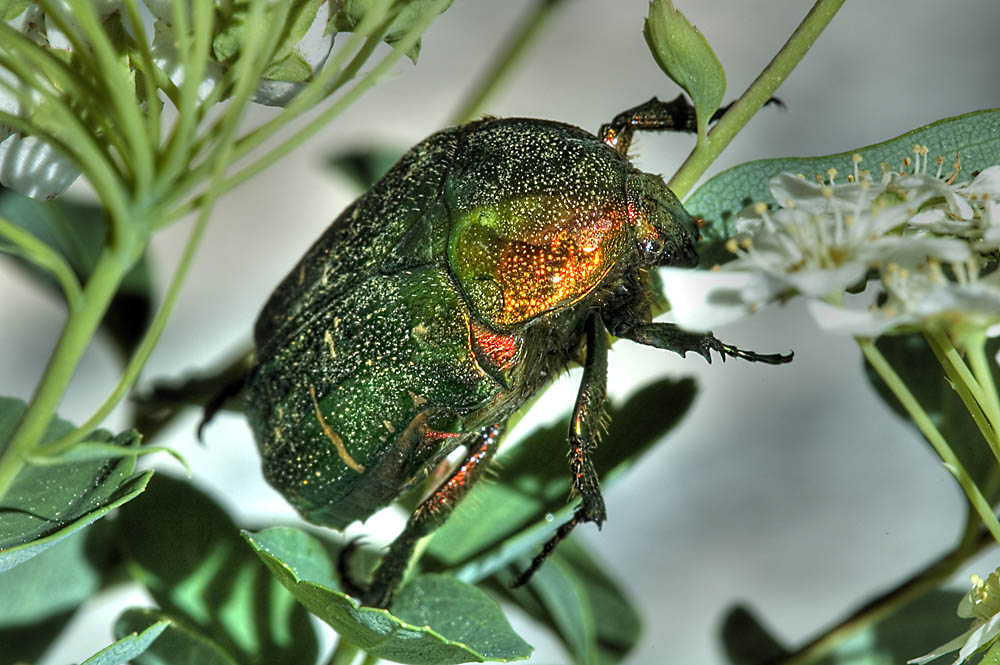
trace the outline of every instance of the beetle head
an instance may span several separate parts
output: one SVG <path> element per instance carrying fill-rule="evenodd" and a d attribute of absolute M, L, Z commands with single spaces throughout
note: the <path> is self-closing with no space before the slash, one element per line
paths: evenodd
<path fill-rule="evenodd" d="M 628 214 L 643 265 L 693 267 L 698 264 L 697 243 L 700 234 L 695 220 L 685 209 L 659 176 L 636 171 L 627 177 L 626 184 Z"/>

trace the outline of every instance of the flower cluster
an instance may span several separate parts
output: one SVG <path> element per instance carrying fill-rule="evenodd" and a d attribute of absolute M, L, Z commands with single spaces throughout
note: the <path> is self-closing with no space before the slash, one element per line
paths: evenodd
<path fill-rule="evenodd" d="M 962 598 L 956 611 L 960 617 L 974 620 L 967 632 L 942 645 L 925 655 L 908 661 L 912 665 L 922 665 L 950 652 L 958 650 L 959 654 L 953 665 L 959 665 L 967 660 L 971 655 L 996 643 L 997 638 L 1000 634 L 1000 567 L 984 580 L 977 575 L 971 575 L 972 589 Z"/>
<path fill-rule="evenodd" d="M 710 271 L 669 270 L 664 287 L 678 323 L 686 329 L 706 330 L 744 316 L 766 303 L 800 294 L 810 299 L 810 309 L 822 329 L 871 338 L 909 326 L 968 325 L 985 328 L 1000 321 L 1000 276 L 987 274 L 988 256 L 1000 246 L 1000 165 L 983 170 L 970 182 L 955 182 L 961 166 L 957 159 L 951 174 L 942 174 L 945 160 L 937 158 L 937 173 L 928 173 L 927 148 L 915 145 L 912 159 L 906 157 L 898 171 L 883 163 L 879 180 L 860 168 L 861 155 L 853 156 L 853 172 L 841 183 L 834 168 L 815 182 L 785 172 L 770 179 L 770 190 L 779 207 L 773 210 L 761 202 L 742 211 L 735 223 L 737 234 L 726 245 L 736 258 Z M 859 292 L 871 278 L 879 278 L 881 289 L 878 299 L 865 310 L 845 305 L 845 292 Z"/>
<path fill-rule="evenodd" d="M 333 46 L 334 36 L 329 28 L 330 3 L 308 3 L 312 13 L 298 16 L 255 93 L 252 101 L 271 106 L 284 106 L 325 62 Z M 185 75 L 179 51 L 171 0 L 139 0 L 142 26 L 133 26 L 124 0 L 97 0 L 92 4 L 99 19 L 124 52 L 135 52 L 135 47 L 147 49 L 153 63 L 174 85 L 180 85 Z M 79 175 L 77 167 L 49 143 L 0 122 L 0 184 L 39 199 L 53 198 L 66 190 Z M 3 16 L 7 26 L 68 63 L 73 63 L 76 25 L 70 12 L 51 17 L 38 3 L 14 3 Z M 219 13 L 210 51 L 198 88 L 198 95 L 205 100 L 223 80 L 226 70 L 239 45 L 243 7 L 234 6 L 228 15 Z M 26 83 L 0 65 L 0 112 L 28 120 L 43 104 L 43 96 L 38 89 L 30 89 L 40 81 Z M 61 95 L 65 92 L 55 87 L 50 93 Z M 145 44 L 136 43 L 140 34 L 145 36 Z M 145 100 L 156 104 L 160 100 Z"/>

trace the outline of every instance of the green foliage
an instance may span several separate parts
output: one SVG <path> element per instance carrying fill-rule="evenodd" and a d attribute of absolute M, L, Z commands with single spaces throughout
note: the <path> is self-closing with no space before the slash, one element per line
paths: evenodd
<path fill-rule="evenodd" d="M 180 663 L 196 663 L 200 665 L 236 665 L 241 662 L 235 659 L 221 647 L 202 634 L 190 629 L 182 623 L 159 611 L 148 609 L 131 609 L 122 614 L 114 624 L 114 633 L 122 640 L 128 640 L 127 636 L 136 634 L 143 636 L 153 631 L 160 633 L 155 640 L 140 653 L 130 659 L 136 665 L 172 665 Z"/>
<path fill-rule="evenodd" d="M 395 14 L 388 25 L 383 38 L 388 45 L 394 46 L 404 38 L 422 18 L 425 13 L 433 4 L 432 0 L 411 0 L 404 3 L 396 3 L 393 10 Z M 343 0 L 337 3 L 331 16 L 328 29 L 332 32 L 353 32 L 364 17 L 374 8 L 382 4 L 384 0 Z M 418 39 L 413 45 L 406 49 L 405 55 L 416 64 L 420 49 L 420 43 Z M 443 12 L 451 5 L 451 0 L 447 1 L 438 11 Z"/>
<path fill-rule="evenodd" d="M 315 538 L 301 531 L 288 528 L 274 528 L 258 533 L 244 533 L 247 540 L 275 576 L 305 607 L 332 626 L 343 638 L 380 658 L 421 665 L 525 659 L 532 649 L 513 632 L 496 603 L 483 592 L 454 578 L 437 575 L 422 575 L 414 578 L 401 589 L 390 611 L 359 606 L 357 602 L 341 591 L 333 575 L 333 562 L 328 559 L 324 548 Z"/>
<path fill-rule="evenodd" d="M 94 204 L 65 198 L 48 201 L 39 201 L 0 186 L 0 217 L 26 232 L 62 257 L 79 283 L 84 284 L 92 274 L 107 240 L 109 229 L 107 219 L 100 207 Z M 127 359 L 135 349 L 149 325 L 154 307 L 153 282 L 148 259 L 145 254 L 122 280 L 104 316 L 101 327 L 111 338 L 123 358 Z M 7 252 L 21 259 L 19 263 L 43 283 L 54 289 L 59 289 L 59 284 L 49 271 L 39 264 L 37 256 L 25 256 L 20 248 L 8 241 L 0 233 L 0 252 Z"/>
<path fill-rule="evenodd" d="M 161 475 L 149 487 L 143 499 L 120 512 L 120 536 L 131 574 L 146 587 L 162 610 L 223 650 L 237 663 L 313 662 L 317 655 L 317 641 L 306 611 L 294 602 L 245 546 L 234 523 L 220 506 L 190 484 Z"/>
<path fill-rule="evenodd" d="M 313 617 L 332 625 L 341 639 L 330 663 L 345 663 L 356 645 L 375 658 L 418 664 L 527 660 L 533 650 L 512 628 L 497 601 L 516 606 L 559 639 L 575 665 L 626 663 L 642 632 L 638 608 L 604 567 L 577 539 L 567 539 L 523 589 L 508 585 L 571 512 L 565 454 L 568 419 L 535 432 L 500 455 L 496 479 L 477 486 L 444 527 L 427 540 L 389 610 L 364 607 L 343 591 L 335 570 L 341 547 L 290 527 L 243 531 L 219 504 L 191 483 L 136 470 L 137 456 L 159 448 L 139 446 L 187 404 L 204 404 L 246 373 L 246 356 L 215 378 L 193 380 L 155 391 L 135 418 L 138 429 L 115 434 L 95 428 L 130 390 L 169 316 L 216 198 L 293 149 L 389 72 L 402 54 L 417 62 L 423 29 L 451 0 L 331 0 L 327 33 L 337 40 L 326 67 L 314 68 L 298 46 L 324 2 L 239 0 L 232 2 L 157 4 L 177 14 L 145 35 L 136 20 L 141 3 L 128 2 L 108 16 L 99 2 L 42 3 L 45 19 L 34 26 L 67 32 L 72 51 L 49 48 L 40 32 L 30 37 L 0 25 L 0 71 L 18 85 L 1 86 L 24 111 L 0 110 L 0 128 L 42 142 L 19 155 L 49 151 L 85 174 L 99 202 L 41 201 L 0 189 L 0 252 L 13 256 L 32 277 L 63 294 L 67 325 L 31 403 L 0 398 L 0 665 L 37 661 L 84 603 L 129 575 L 147 591 L 156 607 L 128 609 L 113 624 L 117 641 L 85 661 L 85 665 L 156 664 L 315 663 L 320 655 Z M 687 201 L 690 212 L 706 218 L 704 263 L 718 263 L 736 211 L 752 201 L 770 201 L 766 179 L 782 170 L 812 174 L 859 152 L 873 172 L 882 160 L 896 163 L 917 143 L 949 161 L 961 153 L 960 178 L 1000 161 L 1000 112 L 993 109 L 947 119 L 873 146 L 826 157 L 761 160 L 733 168 L 708 181 Z M 855 632 L 837 644 L 805 655 L 825 665 L 880 665 L 907 661 L 968 628 L 954 613 L 958 593 L 932 591 L 908 600 L 877 598 L 873 618 L 846 625 Z M 923 337 L 915 334 L 881 338 L 878 346 L 993 505 L 1000 499 L 996 461 L 980 440 L 982 432 Z M 727 139 L 706 136 L 707 123 L 725 95 L 725 73 L 703 35 L 666 0 L 653 0 L 643 32 L 655 61 L 695 101 L 700 149 L 721 150 Z M 592 457 L 600 479 L 610 486 L 680 420 L 695 398 L 694 381 L 662 379 L 610 409 L 609 442 Z M 120 380 L 86 424 L 76 427 L 54 415 L 82 355 L 99 328 L 112 337 L 124 367 Z M 722 642 L 733 665 L 761 665 L 803 656 L 775 638 L 748 609 L 736 608 L 723 621 Z M 147 253 L 151 233 L 192 212 L 198 213 L 188 244 L 161 298 L 156 298 Z M 361 188 L 370 186 L 398 156 L 397 150 L 365 150 L 330 160 Z M 259 126 L 243 131 L 244 110 L 273 81 L 291 82 L 284 109 Z M 738 102 L 758 109 L 787 70 L 755 86 Z M 912 418 L 879 372 L 869 369 L 874 387 L 895 411 Z M 315 108 L 313 120 L 265 152 L 261 147 L 292 121 Z M 2 20 L 19 17 L 33 2 L 0 1 Z M 952 564 L 970 556 L 977 525 L 970 522 L 969 535 L 954 551 Z M 371 67 L 367 60 L 381 41 L 397 49 Z M 795 48 L 800 58 L 825 22 Z M 990 341 L 983 352 L 991 361 L 1000 346 Z M 753 110 L 731 114 L 739 125 Z"/>
<path fill-rule="evenodd" d="M 143 656 L 149 648 L 170 626 L 169 622 L 165 620 L 160 620 L 124 635 L 116 642 L 84 661 L 83 665 L 123 665 L 130 662 L 145 663 Z M 200 662 L 208 664 L 205 660 L 187 662 Z"/>
<path fill-rule="evenodd" d="M 1000 474 L 994 457 L 984 443 L 977 427 L 961 399 L 938 365 L 934 354 L 923 335 L 915 333 L 905 335 L 881 336 L 876 343 L 878 348 L 906 383 L 977 484 L 994 504 L 1000 499 Z M 898 414 L 911 424 L 909 414 L 871 365 L 865 362 L 866 375 L 882 399 Z M 987 353 L 992 359 L 1000 350 L 1000 340 L 992 339 L 987 346 Z M 1000 379 L 1000 372 L 993 367 L 994 380 Z"/>
<path fill-rule="evenodd" d="M 135 473 L 135 454 L 127 454 L 117 457 L 75 461 L 71 458 L 61 463 L 49 465 L 28 465 L 22 468 L 0 505 L 0 572 L 7 571 L 41 553 L 64 538 L 107 514 L 140 494 L 150 479 L 152 471 Z M 23 401 L 0 397 L 0 441 L 7 441 L 26 408 Z M 133 430 L 114 436 L 100 429 L 86 438 L 90 441 L 107 443 L 130 452 L 138 450 L 139 437 Z M 51 440 L 74 429 L 70 423 L 56 418 L 48 427 L 43 441 Z"/>
<path fill-rule="evenodd" d="M 963 594 L 952 591 L 932 591 L 908 602 L 894 612 L 856 631 L 849 637 L 842 640 L 824 657 L 807 660 L 821 665 L 893 665 L 906 662 L 923 654 L 967 629 L 969 621 L 958 618 L 954 611 Z M 721 627 L 721 636 L 729 662 L 733 665 L 763 665 L 780 662 L 793 654 L 780 643 L 762 623 L 750 608 L 734 607 L 727 614 Z M 804 654 L 794 654 L 798 658 Z"/>

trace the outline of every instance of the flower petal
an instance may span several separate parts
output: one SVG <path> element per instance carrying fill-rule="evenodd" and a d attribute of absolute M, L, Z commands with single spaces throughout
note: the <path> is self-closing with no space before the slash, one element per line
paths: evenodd
<path fill-rule="evenodd" d="M 758 273 L 705 270 L 695 270 L 680 268 L 662 268 L 665 295 L 671 303 L 671 310 L 679 327 L 693 331 L 707 331 L 715 327 L 740 319 L 752 312 L 759 303 L 765 302 L 781 291 L 781 286 Z M 759 301 L 745 299 L 747 291 L 763 296 Z"/>

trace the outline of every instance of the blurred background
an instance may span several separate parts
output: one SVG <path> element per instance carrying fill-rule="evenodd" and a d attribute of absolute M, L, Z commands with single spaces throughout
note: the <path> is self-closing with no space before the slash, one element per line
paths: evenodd
<path fill-rule="evenodd" d="M 823 335 L 795 302 L 765 310 L 746 322 L 714 331 L 724 341 L 764 353 L 796 351 L 792 365 L 777 367 L 686 358 L 622 342 L 612 348 L 609 395 L 619 400 L 656 377 L 694 375 L 701 390 L 685 420 L 640 464 L 606 492 L 609 519 L 600 533 L 590 525 L 579 530 L 631 594 L 646 619 L 644 637 L 631 662 L 725 663 L 718 639 L 721 618 L 734 603 L 749 604 L 786 645 L 801 644 L 881 590 L 891 587 L 947 551 L 958 534 L 964 514 L 963 496 L 924 441 L 885 407 L 864 378 L 859 352 L 852 339 Z M 220 202 L 172 319 L 143 375 L 144 383 L 216 365 L 247 346 L 254 318 L 270 292 L 324 228 L 359 192 L 326 164 L 338 152 L 377 145 L 405 148 L 451 122 L 452 114 L 533 3 L 526 0 L 458 0 L 427 31 L 417 66 L 407 61 L 308 144 Z M 874 143 L 945 117 L 999 105 L 1000 3 L 990 0 L 848 2 L 796 71 L 777 91 L 788 109 L 765 108 L 731 145 L 709 174 L 754 158 L 830 154 Z M 670 100 L 680 91 L 653 63 L 641 33 L 647 0 L 574 0 L 566 1 L 486 111 L 491 115 L 553 118 L 594 131 L 618 112 L 654 96 Z M 207 429 L 205 447 L 193 439 L 198 414 L 191 412 L 159 440 L 182 451 L 195 469 L 195 481 L 229 507 L 243 525 L 258 526 L 294 520 L 292 512 L 261 478 L 257 453 L 242 416 L 223 414 Z M 726 70 L 730 100 L 741 94 L 804 16 L 811 3 L 786 0 L 676 0 L 676 4 L 706 36 Z M 0 394 L 28 399 L 55 340 L 64 314 L 56 299 L 0 260 Z M 98 342 L 88 353 L 59 414 L 79 423 L 98 405 L 117 377 L 118 364 L 110 348 Z M 110 623 L 123 606 L 143 601 L 125 588 L 112 597 L 103 616 L 83 611 L 46 663 L 81 660 L 111 641 Z M 694 143 L 690 137 L 641 135 L 634 146 L 639 167 L 670 177 Z M 159 285 L 167 283 L 189 229 L 189 219 L 157 235 L 151 248 Z M 579 380 L 575 370 L 560 380 L 516 433 L 569 407 Z M 560 645 L 515 613 L 514 625 L 537 649 L 532 663 L 565 663 Z M 969 572 L 989 573 L 1000 561 L 992 549 L 954 579 L 964 591 Z M 171 474 L 184 472 L 166 457 L 154 463 Z M 260 108 L 250 120 L 260 122 L 274 111 Z M 125 423 L 121 409 L 110 428 Z"/>

